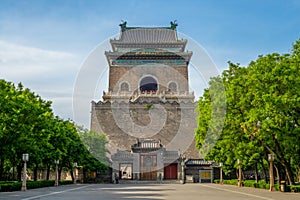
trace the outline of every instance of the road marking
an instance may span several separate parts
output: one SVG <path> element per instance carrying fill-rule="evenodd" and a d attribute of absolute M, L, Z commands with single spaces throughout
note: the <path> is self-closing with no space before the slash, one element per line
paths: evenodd
<path fill-rule="evenodd" d="M 23 200 L 27 200 L 36 199 L 42 197 L 54 195 L 67 192 L 70 191 L 71 191 L 84 188 L 89 187 L 91 186 L 89 185 L 85 186 L 79 187 L 78 188 L 74 188 L 70 189 L 57 192 L 52 192 L 47 194 L 35 196 L 22 199 Z"/>
<path fill-rule="evenodd" d="M 202 184 L 201 185 L 201 186 L 206 187 L 207 187 L 220 190 L 226 191 L 234 193 L 242 194 L 248 196 L 254 197 L 267 200 L 274 200 L 274 199 L 266 197 L 264 197 L 256 195 L 243 192 L 235 191 L 229 189 L 221 188 L 214 187 Z"/>

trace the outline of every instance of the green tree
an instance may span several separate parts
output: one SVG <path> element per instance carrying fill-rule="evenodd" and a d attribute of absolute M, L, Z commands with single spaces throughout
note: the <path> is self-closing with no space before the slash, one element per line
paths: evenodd
<path fill-rule="evenodd" d="M 21 82 L 17 87 L 13 84 L 4 80 L 0 80 L 0 170 L 0 179 L 10 179 L 11 169 L 17 169 L 19 181 L 21 178 L 21 172 L 23 164 L 21 159 L 23 153 L 28 153 L 29 157 L 28 168 L 34 172 L 34 180 L 37 180 L 37 170 L 42 167 L 47 167 L 47 175 L 46 179 L 49 179 L 50 170 L 55 168 L 54 160 L 60 160 L 59 171 L 59 178 L 61 173 L 62 169 L 73 171 L 73 163 L 78 162 L 80 166 L 87 170 L 103 171 L 107 169 L 107 165 L 103 164 L 106 151 L 105 146 L 107 142 L 106 138 L 104 134 L 99 135 L 92 132 L 87 132 L 87 134 L 83 137 L 90 141 L 88 148 L 99 160 L 93 157 L 83 144 L 80 138 L 75 124 L 70 120 L 64 120 L 54 116 L 51 107 L 51 102 L 43 100 L 41 97 L 32 92 L 27 88 L 23 88 Z"/>
<path fill-rule="evenodd" d="M 107 137 L 105 133 L 102 133 L 100 134 L 94 131 L 90 131 L 82 127 L 78 126 L 77 125 L 77 130 L 79 134 L 81 140 L 89 152 L 98 160 L 104 163 L 108 163 L 108 159 L 106 154 L 109 153 L 109 152 L 106 147 L 107 143 L 108 145 L 108 141 Z"/>
<path fill-rule="evenodd" d="M 294 184 L 294 176 L 296 171 L 291 169 L 300 165 L 299 160 L 300 147 L 299 143 L 300 139 L 299 128 L 299 114 L 300 106 L 299 102 L 300 92 L 300 83 L 299 50 L 294 49 L 292 54 L 288 54 L 280 55 L 276 53 L 259 57 L 257 61 L 250 63 L 249 68 L 248 66 L 249 73 L 247 82 L 249 83 L 249 92 L 255 95 L 248 113 L 248 119 L 244 122 L 243 127 L 245 127 L 245 133 L 254 137 L 253 139 L 257 140 L 262 143 L 269 153 L 275 154 L 277 159 L 285 169 L 288 179 L 291 184 Z M 261 125 L 256 132 L 253 125 L 259 121 Z"/>
<path fill-rule="evenodd" d="M 284 54 L 282 55 L 275 53 L 264 56 L 260 56 L 257 60 L 250 63 L 248 67 L 241 67 L 237 64 L 229 63 L 229 69 L 224 71 L 221 76 L 226 92 L 226 101 L 227 107 L 226 118 L 222 132 L 217 143 L 206 157 L 208 159 L 212 159 L 225 164 L 225 171 L 237 167 L 236 160 L 240 158 L 243 162 L 244 169 L 251 168 L 257 168 L 258 163 L 263 170 L 267 163 L 267 154 L 272 153 L 276 155 L 276 162 L 282 166 L 287 174 L 287 178 L 291 184 L 294 184 L 294 179 L 299 171 L 300 161 L 299 163 L 300 144 L 299 123 L 300 63 L 299 55 L 300 51 L 300 39 L 294 45 L 291 54 Z M 198 148 L 202 148 L 205 143 L 203 139 L 207 137 L 213 119 L 212 112 L 212 106 L 215 100 L 210 94 L 216 79 L 213 78 L 208 89 L 204 93 L 203 97 L 198 101 L 198 109 L 200 114 L 198 118 L 198 127 L 196 131 L 196 144 Z"/>
<path fill-rule="evenodd" d="M 1 161 L 2 166 L 4 160 L 8 159 L 7 165 L 11 165 L 12 167 L 17 166 L 18 176 L 20 180 L 22 166 L 21 157 L 23 153 L 29 153 L 31 161 L 35 166 L 37 168 L 42 159 L 41 147 L 46 143 L 48 138 L 46 133 L 47 127 L 47 120 L 52 117 L 51 102 L 44 101 L 37 95 L 26 88 L 25 90 L 21 83 L 16 87 L 11 83 L 1 80 L 1 101 L 0 105 L 1 107 L 0 116 L 2 120 L 0 127 L 0 137 L 1 145 L 0 149 Z"/>

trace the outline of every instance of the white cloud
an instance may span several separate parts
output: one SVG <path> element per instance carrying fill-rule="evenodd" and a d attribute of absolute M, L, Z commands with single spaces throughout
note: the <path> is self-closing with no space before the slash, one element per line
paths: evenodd
<path fill-rule="evenodd" d="M 24 46 L 3 41 L 0 41 L 0 50 L 1 48 L 0 57 L 0 61 L 1 77 L 15 80 L 19 78 L 20 80 L 30 78 L 36 78 L 36 76 L 43 76 L 41 77 L 49 76 L 49 73 L 53 74 L 73 68 L 70 65 L 75 56 L 69 53 L 46 50 L 30 47 Z"/>
<path fill-rule="evenodd" d="M 52 101 L 55 114 L 63 118 L 72 118 L 72 104 L 73 86 L 80 64 L 82 58 L 67 52 L 63 52 L 50 50 L 46 50 L 7 42 L 7 41 L 0 41 L 0 78 L 12 82 L 16 84 L 22 82 L 25 87 L 29 88 L 34 92 L 40 95 L 44 99 Z"/>

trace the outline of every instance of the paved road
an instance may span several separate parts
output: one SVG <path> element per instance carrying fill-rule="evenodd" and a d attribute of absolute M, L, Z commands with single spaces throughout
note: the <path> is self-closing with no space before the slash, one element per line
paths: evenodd
<path fill-rule="evenodd" d="M 79 184 L 77 185 L 72 185 L 28 190 L 24 192 L 19 191 L 13 192 L 0 193 L 0 200 L 6 199 L 9 200 L 53 200 L 51 199 L 60 200 L 93 200 L 97 199 L 102 200 L 118 199 L 148 200 L 152 199 L 193 200 L 205 199 L 206 200 L 275 200 L 300 200 L 300 194 L 292 193 L 270 192 L 266 190 L 250 188 L 239 188 L 235 186 L 210 184 L 187 184 L 183 185 L 177 184 L 166 184 L 144 185 L 130 184 L 132 185 L 120 184 L 116 185 L 110 184 L 96 184 L 84 185 Z"/>

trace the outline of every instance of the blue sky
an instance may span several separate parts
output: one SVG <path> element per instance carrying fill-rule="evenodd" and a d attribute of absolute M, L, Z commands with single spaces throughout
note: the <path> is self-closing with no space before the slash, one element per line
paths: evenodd
<path fill-rule="evenodd" d="M 76 78 L 82 64 L 91 51 L 100 43 L 118 33 L 120 20 L 126 20 L 129 26 L 169 26 L 170 21 L 177 20 L 179 25 L 177 30 L 192 38 L 204 47 L 220 70 L 226 69 L 228 60 L 246 65 L 252 60 L 256 59 L 258 55 L 276 52 L 283 53 L 288 52 L 295 41 L 300 38 L 300 0 L 251 0 L 205 1 L 201 0 L 189 1 L 168 0 L 162 1 L 154 0 L 136 1 L 130 0 L 124 1 L 109 1 L 43 0 L 19 1 L 0 0 L 0 78 L 16 83 L 21 82 L 44 98 L 52 101 L 55 114 L 65 118 L 72 118 L 72 95 Z M 77 122 L 89 127 L 89 110 L 84 110 L 86 118 Z"/>

